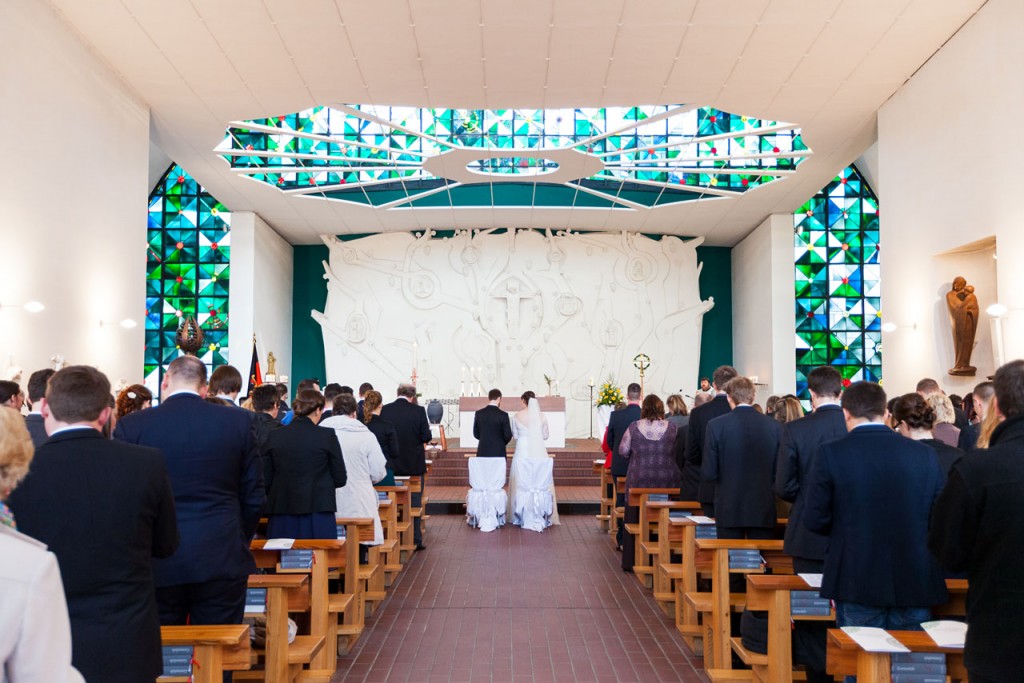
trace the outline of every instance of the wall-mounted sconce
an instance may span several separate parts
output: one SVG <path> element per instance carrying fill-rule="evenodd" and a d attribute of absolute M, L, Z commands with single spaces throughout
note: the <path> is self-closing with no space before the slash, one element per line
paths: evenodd
<path fill-rule="evenodd" d="M 905 325 L 899 325 L 895 323 L 891 322 L 886 322 L 881 325 L 881 329 L 883 332 L 890 333 L 897 331 L 899 329 L 908 329 L 917 330 L 917 325 L 916 323 Z"/>
<path fill-rule="evenodd" d="M 45 306 L 41 303 L 37 301 L 30 301 L 22 305 L 0 303 L 0 309 L 5 308 L 15 308 L 19 307 L 30 313 L 38 313 L 45 309 Z"/>
<path fill-rule="evenodd" d="M 1005 355 L 1002 322 L 1005 317 L 1012 311 L 1017 311 L 1023 309 L 1011 309 L 1004 304 L 996 302 L 986 308 L 986 313 L 991 317 L 993 348 L 993 353 L 997 369 L 1005 363 Z"/>
<path fill-rule="evenodd" d="M 134 319 L 126 318 L 119 322 L 99 320 L 100 327 L 107 327 L 117 325 L 125 329 L 131 329 L 137 327 L 137 323 Z"/>

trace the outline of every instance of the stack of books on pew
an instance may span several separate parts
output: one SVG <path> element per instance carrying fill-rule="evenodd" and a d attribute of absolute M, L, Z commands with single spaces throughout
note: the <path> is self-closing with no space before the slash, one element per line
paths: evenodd
<path fill-rule="evenodd" d="M 830 616 L 831 612 L 831 601 L 825 598 L 821 598 L 818 592 L 813 590 L 803 591 L 794 590 L 790 592 L 791 614 L 794 616 Z"/>
<path fill-rule="evenodd" d="M 389 495 L 387 491 L 377 491 L 378 502 L 385 502 L 389 500 Z"/>
<path fill-rule="evenodd" d="M 891 665 L 892 683 L 945 683 L 947 670 L 945 653 L 935 653 L 909 652 L 911 653 L 894 653 L 891 657 Z"/>
<path fill-rule="evenodd" d="M 263 614 L 266 610 L 267 589 L 263 588 L 248 588 L 246 592 L 245 614 Z"/>
<path fill-rule="evenodd" d="M 191 677 L 192 673 L 193 650 L 193 646 L 178 645 L 176 646 L 163 646 L 163 672 L 162 676 L 169 677 Z"/>
<path fill-rule="evenodd" d="M 293 549 L 281 551 L 280 564 L 280 569 L 311 569 L 313 560 L 313 550 L 300 550 Z"/>
<path fill-rule="evenodd" d="M 699 524 L 696 529 L 695 534 L 695 538 L 700 539 L 717 539 L 717 529 L 715 525 L 711 524 Z"/>
<path fill-rule="evenodd" d="M 337 525 L 337 539 L 342 540 L 346 539 L 347 530 L 344 525 Z"/>
<path fill-rule="evenodd" d="M 729 565 L 730 569 L 760 569 L 764 562 L 759 550 L 753 549 L 729 549 Z"/>
<path fill-rule="evenodd" d="M 669 498 L 669 494 L 648 494 L 648 502 L 668 502 Z"/>
<path fill-rule="evenodd" d="M 692 515 L 691 511 L 685 510 L 669 510 L 669 519 L 682 519 L 690 517 Z"/>

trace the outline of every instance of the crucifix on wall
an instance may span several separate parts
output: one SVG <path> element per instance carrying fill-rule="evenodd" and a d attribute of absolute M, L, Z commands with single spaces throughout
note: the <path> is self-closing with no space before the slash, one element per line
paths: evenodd
<path fill-rule="evenodd" d="M 520 323 L 520 305 L 523 299 L 538 298 L 539 294 L 528 287 L 517 277 L 511 276 L 496 286 L 489 296 L 493 299 L 504 299 L 506 304 L 506 311 L 507 333 L 510 338 L 515 339 L 519 337 Z"/>

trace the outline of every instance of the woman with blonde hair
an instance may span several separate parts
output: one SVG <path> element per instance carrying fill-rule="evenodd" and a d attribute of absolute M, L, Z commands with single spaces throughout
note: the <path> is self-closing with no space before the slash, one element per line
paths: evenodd
<path fill-rule="evenodd" d="M 4 609 L 0 609 L 0 670 L 10 683 L 32 683 L 38 681 L 52 681 L 58 683 L 83 683 L 83 678 L 71 664 L 71 632 L 66 599 L 56 558 L 44 545 L 16 531 L 16 522 L 4 502 L 28 471 L 35 450 L 23 419 L 18 411 L 0 409 L 0 591 L 3 595 Z"/>
<path fill-rule="evenodd" d="M 943 393 L 933 393 L 924 399 L 935 414 L 934 426 L 932 431 L 935 438 L 952 447 L 956 447 L 959 439 L 960 429 L 954 426 L 955 413 L 951 400 Z"/>
<path fill-rule="evenodd" d="M 774 411 L 769 411 L 772 417 L 782 424 L 785 424 L 804 417 L 804 410 L 796 396 L 787 395 L 779 398 L 776 403 Z"/>

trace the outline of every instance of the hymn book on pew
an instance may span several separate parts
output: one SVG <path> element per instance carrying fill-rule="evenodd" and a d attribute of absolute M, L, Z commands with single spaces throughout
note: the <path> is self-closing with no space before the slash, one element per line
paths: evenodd
<path fill-rule="evenodd" d="M 285 550 L 281 552 L 279 565 L 281 569 L 311 569 L 313 561 L 313 550 Z"/>
<path fill-rule="evenodd" d="M 265 614 L 266 608 L 267 590 L 264 588 L 248 588 L 246 592 L 245 614 Z"/>
<path fill-rule="evenodd" d="M 172 646 L 163 646 L 163 672 L 162 676 L 168 677 L 172 676 L 177 677 L 190 677 L 192 674 L 192 664 L 194 653 L 193 646 L 176 645 Z"/>
<path fill-rule="evenodd" d="M 891 658 L 891 674 L 893 683 L 945 683 L 947 671 L 946 656 L 941 653 L 931 653 L 911 652 L 893 654 Z"/>

